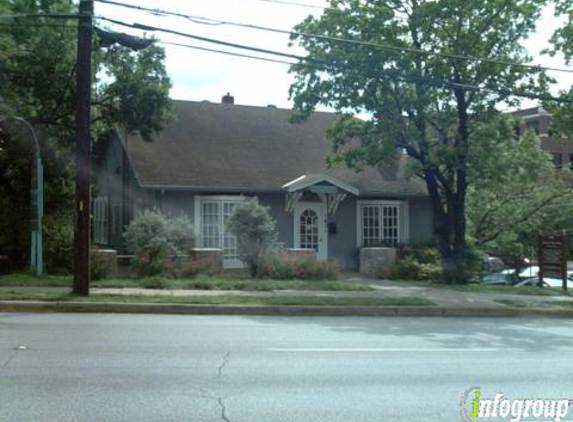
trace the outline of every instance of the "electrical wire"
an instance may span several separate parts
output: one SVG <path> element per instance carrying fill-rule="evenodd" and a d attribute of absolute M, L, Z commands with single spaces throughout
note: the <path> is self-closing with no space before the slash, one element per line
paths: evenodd
<path fill-rule="evenodd" d="M 573 73 L 573 69 L 569 69 L 550 67 L 520 63 L 515 63 L 508 61 L 485 58 L 481 57 L 465 56 L 447 53 L 434 52 L 413 48 L 361 41 L 329 36 L 313 34 L 299 31 L 294 31 L 264 26 L 210 18 L 201 16 L 178 13 L 159 9 L 155 9 L 138 6 L 110 0 L 95 0 L 99 2 L 117 6 L 151 13 L 158 16 L 173 16 L 187 19 L 195 23 L 214 26 L 226 25 L 269 32 L 282 34 L 297 37 L 311 38 L 349 44 L 351 45 L 366 46 L 381 49 L 402 52 L 407 52 L 425 55 L 431 55 L 444 58 L 474 62 L 481 62 L 538 70 L 569 73 Z"/>
<path fill-rule="evenodd" d="M 44 27 L 65 28 L 72 28 L 77 29 L 77 26 L 75 25 L 52 24 L 48 23 L 33 23 L 31 24 L 26 24 L 26 27 Z M 6 23 L 0 22 L 0 27 L 22 27 L 25 25 L 20 24 L 10 23 Z"/>
<path fill-rule="evenodd" d="M 461 89 L 467 91 L 479 91 L 492 94 L 497 94 L 548 101 L 567 103 L 573 103 L 573 100 L 542 94 L 531 94 L 498 87 L 494 88 L 486 87 L 482 87 L 474 85 L 418 76 L 409 76 L 394 70 L 384 70 L 374 71 L 367 69 L 359 69 L 355 67 L 344 64 L 336 63 L 325 60 L 303 56 L 229 42 L 195 35 L 169 29 L 135 23 L 131 24 L 102 16 L 96 16 L 96 19 L 107 21 L 114 24 L 126 27 L 148 31 L 166 33 L 233 48 L 241 49 L 271 55 L 294 59 L 304 63 L 322 66 L 327 69 L 332 69 L 338 71 L 346 71 L 357 72 L 370 77 L 388 78 L 405 81 L 411 83 L 420 83 L 432 86 L 438 86 L 453 89 Z"/>
<path fill-rule="evenodd" d="M 46 17 L 44 18 L 63 19 L 78 19 L 85 16 L 81 14 L 57 14 L 35 13 L 25 13 L 23 14 L 10 14 L 0 15 L 0 19 L 8 19 L 31 18 L 39 18 Z"/>
<path fill-rule="evenodd" d="M 273 59 L 264 57 L 245 54 L 227 51 L 208 48 L 199 46 L 180 43 L 171 42 L 163 41 L 159 41 L 160 44 L 182 47 L 192 49 L 209 52 L 238 57 L 259 60 L 274 63 L 290 65 L 296 64 L 295 62 L 291 62 L 284 60 Z"/>
<path fill-rule="evenodd" d="M 291 6 L 301 7 L 306 8 L 318 10 L 328 10 L 341 11 L 338 9 L 326 6 L 322 6 L 314 5 L 306 3 L 295 2 L 283 0 L 255 0 L 257 1 L 282 5 Z"/>

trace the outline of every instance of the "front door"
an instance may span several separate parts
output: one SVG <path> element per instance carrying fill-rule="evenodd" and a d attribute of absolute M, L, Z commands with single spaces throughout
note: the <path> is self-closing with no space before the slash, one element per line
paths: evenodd
<path fill-rule="evenodd" d="M 326 205 L 322 202 L 299 202 L 295 205 L 294 214 L 294 242 L 296 248 L 309 249 L 315 249 L 317 252 L 317 258 L 323 260 L 327 259 L 327 235 L 326 212 Z"/>

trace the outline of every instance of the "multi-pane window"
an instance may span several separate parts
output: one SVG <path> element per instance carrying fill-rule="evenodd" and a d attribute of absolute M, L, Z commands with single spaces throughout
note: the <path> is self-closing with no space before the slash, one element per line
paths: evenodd
<path fill-rule="evenodd" d="M 200 220 L 202 245 L 206 248 L 215 248 L 223 250 L 223 257 L 226 259 L 238 259 L 237 244 L 236 237 L 232 235 L 226 226 L 228 219 L 233 212 L 240 200 L 219 200 L 203 199 L 201 202 L 201 215 Z"/>
<path fill-rule="evenodd" d="M 319 230 L 318 215 L 314 210 L 308 209 L 301 213 L 300 220 L 300 247 L 306 249 L 314 249 L 318 252 L 319 242 Z"/>
<path fill-rule="evenodd" d="M 108 197 L 95 197 L 92 202 L 93 228 L 93 242 L 101 244 L 108 244 Z"/>
<path fill-rule="evenodd" d="M 373 204 L 366 204 L 361 206 L 361 224 L 362 246 L 396 245 L 400 240 L 400 230 L 399 205 Z"/>
<path fill-rule="evenodd" d="M 229 232 L 226 228 L 228 219 L 234 211 L 234 210 L 238 202 L 221 202 L 222 210 L 222 216 L 223 228 L 222 232 L 223 242 L 223 256 L 228 259 L 238 259 L 237 246 L 237 241 L 236 237 Z"/>

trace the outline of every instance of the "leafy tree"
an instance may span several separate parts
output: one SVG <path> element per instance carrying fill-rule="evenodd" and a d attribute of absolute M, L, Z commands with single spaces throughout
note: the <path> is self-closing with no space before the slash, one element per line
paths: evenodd
<path fill-rule="evenodd" d="M 411 159 L 412 171 L 426 182 L 434 217 L 434 225 L 443 264 L 443 281 L 467 283 L 466 219 L 465 214 L 467 190 L 472 181 L 469 172 L 471 151 L 477 149 L 482 138 L 476 135 L 478 128 L 498 118 L 496 107 L 500 102 L 515 105 L 512 93 L 541 93 L 550 81 L 539 69 L 512 65 L 508 63 L 528 63 L 529 59 L 519 44 L 533 29 L 546 0 L 381 0 L 377 1 L 331 0 L 330 7 L 318 18 L 310 16 L 296 27 L 298 32 L 318 35 L 322 38 L 296 35 L 292 39 L 308 52 L 308 59 L 291 66 L 296 79 L 289 91 L 296 107 L 304 116 L 319 104 L 332 107 L 344 114 L 327 134 L 333 143 L 334 154 L 330 163 L 342 162 L 358 170 L 364 165 L 382 167 L 394 161 L 403 150 Z M 332 38 L 343 38 L 355 43 L 343 43 Z M 359 113 L 367 119 L 359 120 L 352 116 Z M 471 57 L 482 57 L 490 60 L 476 60 Z"/>
<path fill-rule="evenodd" d="M 0 21 L 0 116 L 22 116 L 34 126 L 38 134 L 45 170 L 46 219 L 68 225 L 73 224 L 73 191 L 75 127 L 75 76 L 77 27 L 75 18 L 68 20 L 34 17 Z M 92 118 L 93 140 L 97 139 L 104 131 L 118 125 L 130 132 L 139 130 L 144 138 L 149 139 L 152 133 L 161 129 L 171 117 L 169 94 L 170 81 L 165 72 L 163 49 L 154 45 L 137 52 L 116 45 L 106 48 L 98 48 L 99 40 L 95 36 L 93 58 L 94 84 Z M 7 121 L 0 123 L 0 255 L 8 254 L 17 268 L 25 265 L 29 240 L 28 230 L 30 171 L 30 159 L 34 150 L 30 132 L 22 125 Z M 67 0 L 13 0 L 0 3 L 0 14 L 71 14 L 77 12 L 77 5 Z M 45 232 L 48 255 L 45 259 L 50 266 L 50 250 L 61 250 L 61 245 L 50 246 L 50 242 L 59 242 L 64 236 L 52 236 L 53 233 L 68 233 L 68 227 L 57 230 L 53 227 Z"/>
<path fill-rule="evenodd" d="M 267 208 L 258 204 L 256 201 L 250 200 L 238 205 L 235 209 L 227 222 L 228 229 L 237 237 L 237 245 L 239 256 L 248 266 L 251 276 L 258 277 L 261 263 L 268 253 L 275 249 L 277 244 L 277 235 L 274 221 L 270 215 Z"/>
<path fill-rule="evenodd" d="M 573 2 L 565 0 L 557 0 L 555 7 L 555 15 L 558 17 L 563 17 L 565 20 L 564 24 L 556 30 L 552 37 L 552 48 L 545 51 L 552 55 L 562 52 L 567 64 L 571 64 L 573 60 Z M 552 128 L 556 137 L 564 141 L 569 141 L 573 140 L 573 86 L 561 94 L 570 100 L 570 103 L 557 105 L 553 103 L 548 102 L 544 104 L 545 108 L 553 114 L 553 121 Z"/>
<path fill-rule="evenodd" d="M 511 138 L 512 125 L 508 118 L 505 129 L 501 128 L 496 139 L 494 130 L 481 144 L 482 148 L 476 151 L 473 157 L 471 170 L 474 175 L 474 183 L 469 187 L 467 209 L 469 234 L 474 238 L 480 247 L 491 253 L 507 256 L 523 256 L 528 246 L 535 246 L 537 231 L 556 228 L 556 222 L 563 223 L 573 210 L 573 193 L 571 176 L 568 171 L 555 172 L 550 155 L 541 148 L 541 141 L 533 131 L 527 131 L 522 139 Z"/>

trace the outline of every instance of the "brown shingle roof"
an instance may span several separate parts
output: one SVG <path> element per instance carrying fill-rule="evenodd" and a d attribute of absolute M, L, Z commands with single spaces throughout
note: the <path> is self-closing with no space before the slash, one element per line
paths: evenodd
<path fill-rule="evenodd" d="M 326 173 L 358 188 L 362 195 L 426 195 L 424 184 L 417 180 L 405 180 L 396 169 L 377 170 L 372 168 L 358 174 L 342 165 L 327 170 L 325 159 L 330 152 L 330 144 L 325 137 L 326 129 L 337 119 L 334 113 L 315 112 L 305 123 L 293 124 L 287 122 L 292 111 L 283 109 L 200 102 L 175 101 L 175 112 L 179 120 L 154 137 L 154 142 L 145 142 L 137 134 L 127 137 L 127 148 L 129 159 L 142 187 L 193 188 L 214 190 L 280 191 L 282 185 L 304 174 Z"/>

